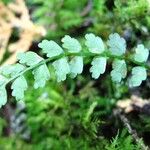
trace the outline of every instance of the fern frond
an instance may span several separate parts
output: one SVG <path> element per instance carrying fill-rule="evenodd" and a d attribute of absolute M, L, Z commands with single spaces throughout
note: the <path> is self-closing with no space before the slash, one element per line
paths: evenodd
<path fill-rule="evenodd" d="M 135 86 L 139 86 L 147 77 L 147 70 L 150 70 L 150 66 L 146 63 L 149 54 L 149 50 L 145 48 L 142 44 L 138 45 L 135 50 L 135 54 L 129 56 L 125 55 L 126 49 L 126 41 L 116 33 L 110 35 L 106 46 L 100 37 L 96 36 L 92 33 L 84 35 L 86 40 L 85 44 L 89 50 L 82 50 L 82 47 L 78 40 L 67 35 L 62 39 L 62 47 L 57 44 L 56 42 L 52 41 L 44 40 L 38 45 L 42 50 L 42 52 L 49 58 L 45 59 L 33 52 L 21 53 L 17 56 L 19 63 L 12 65 L 5 66 L 0 68 L 0 106 L 4 105 L 7 101 L 7 95 L 5 87 L 8 83 L 12 82 L 12 95 L 18 100 L 24 99 L 24 92 L 27 88 L 27 82 L 24 75 L 27 71 L 32 71 L 35 80 L 34 84 L 34 88 L 45 87 L 46 81 L 50 79 L 50 73 L 47 66 L 47 63 L 51 63 L 54 68 L 57 79 L 58 82 L 66 80 L 67 75 L 69 75 L 73 78 L 82 73 L 84 64 L 84 58 L 91 58 L 93 59 L 91 63 L 92 67 L 90 69 L 91 74 L 94 79 L 100 78 L 98 77 L 105 72 L 106 68 L 107 61 L 110 60 L 112 61 L 112 67 L 111 76 L 113 81 L 119 83 L 122 79 L 126 78 L 127 72 L 127 64 L 132 63 L 136 67 L 132 67 L 131 76 L 128 81 L 130 86 L 134 87 Z"/>

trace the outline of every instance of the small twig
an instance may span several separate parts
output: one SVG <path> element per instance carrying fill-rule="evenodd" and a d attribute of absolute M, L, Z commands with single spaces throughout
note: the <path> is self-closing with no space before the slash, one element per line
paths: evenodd
<path fill-rule="evenodd" d="M 120 109 L 115 109 L 114 112 L 115 115 L 118 116 L 123 123 L 125 127 L 126 127 L 128 131 L 131 135 L 132 137 L 136 142 L 138 145 L 140 142 L 141 148 L 143 150 L 150 150 L 148 147 L 149 146 L 144 145 L 143 141 L 142 143 L 141 140 L 143 138 L 139 138 L 137 133 L 136 130 L 132 129 L 132 128 L 129 121 L 125 116 L 123 113 L 122 114 Z"/>
<path fill-rule="evenodd" d="M 87 15 L 91 10 L 93 5 L 92 2 L 92 0 L 88 0 L 88 4 L 87 5 L 81 13 L 81 15 L 82 17 Z"/>

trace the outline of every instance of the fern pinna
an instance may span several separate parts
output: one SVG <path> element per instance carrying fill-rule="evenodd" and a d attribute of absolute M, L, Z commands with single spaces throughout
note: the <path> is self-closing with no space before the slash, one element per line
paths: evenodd
<path fill-rule="evenodd" d="M 106 45 L 104 43 L 100 37 L 94 35 L 94 34 L 90 33 L 85 35 L 85 44 L 88 49 L 82 49 L 81 45 L 78 40 L 67 35 L 62 39 L 62 48 L 56 42 L 52 41 L 44 40 L 38 45 L 42 50 L 42 52 L 47 55 L 47 59 L 45 59 L 33 52 L 20 53 L 17 57 L 19 63 L 11 65 L 4 66 L 0 68 L 0 106 L 5 105 L 7 101 L 7 96 L 6 85 L 11 82 L 12 95 L 18 100 L 22 100 L 24 97 L 24 91 L 27 89 L 28 85 L 24 75 L 28 71 L 32 71 L 34 78 L 34 88 L 36 89 L 40 87 L 44 87 L 47 80 L 49 80 L 51 76 L 48 68 L 46 63 L 51 63 L 55 70 L 56 77 L 58 82 L 65 80 L 67 75 L 70 75 L 70 77 L 75 78 L 77 74 L 81 74 L 83 70 L 84 63 L 83 59 L 86 57 L 92 58 L 91 66 L 90 71 L 94 79 L 100 78 L 98 77 L 105 72 L 106 68 L 107 61 L 110 59 L 112 62 L 112 69 L 113 69 L 110 73 L 111 77 L 113 81 L 118 83 L 127 76 L 127 63 L 125 62 L 133 63 L 135 67 L 132 68 L 130 78 L 127 80 L 130 87 L 139 86 L 143 80 L 146 80 L 147 76 L 147 70 L 150 70 L 150 66 L 146 63 L 149 54 L 149 50 L 145 48 L 142 44 L 137 45 L 135 49 L 135 53 L 129 55 L 125 54 L 126 50 L 126 41 L 116 33 L 110 35 Z M 107 44 L 108 48 L 105 48 Z"/>

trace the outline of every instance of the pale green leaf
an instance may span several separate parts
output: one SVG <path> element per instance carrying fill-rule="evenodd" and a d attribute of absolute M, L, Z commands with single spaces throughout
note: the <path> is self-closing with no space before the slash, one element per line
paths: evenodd
<path fill-rule="evenodd" d="M 145 68 L 144 67 L 136 66 L 138 67 L 134 67 L 132 70 L 132 75 L 130 79 L 129 80 L 129 86 L 131 87 L 135 87 L 141 85 L 142 81 L 146 80 L 147 76 L 147 73 Z"/>
<path fill-rule="evenodd" d="M 0 87 L 4 85 L 5 85 L 8 80 L 8 78 L 7 78 L 2 75 L 0 75 Z"/>
<path fill-rule="evenodd" d="M 0 86 L 0 108 L 4 105 L 6 104 L 7 100 L 7 94 L 5 86 Z"/>
<path fill-rule="evenodd" d="M 104 50 L 104 44 L 101 38 L 97 36 L 93 35 L 95 34 L 89 33 L 91 34 L 86 34 L 85 36 L 86 40 L 85 44 L 88 48 L 91 53 L 94 53 L 99 54 L 103 52 Z"/>
<path fill-rule="evenodd" d="M 46 53 L 47 57 L 52 57 L 60 55 L 62 52 L 63 54 L 63 50 L 56 42 L 52 41 L 44 40 L 42 42 L 37 45 L 42 49 L 43 53 Z"/>
<path fill-rule="evenodd" d="M 11 89 L 13 90 L 12 93 L 12 97 L 13 95 L 16 99 L 17 100 L 22 100 L 24 97 L 24 92 L 27 88 L 28 86 L 25 78 L 23 77 L 25 76 L 21 76 L 17 78 L 17 80 L 16 78 L 12 84 Z"/>
<path fill-rule="evenodd" d="M 66 35 L 64 36 L 66 37 L 62 38 L 63 46 L 62 44 L 63 48 L 65 48 L 69 51 L 67 52 L 74 53 L 79 53 L 77 52 L 81 51 L 81 46 L 77 39 L 73 38 L 69 37 L 71 36 Z"/>
<path fill-rule="evenodd" d="M 125 78 L 127 74 L 127 69 L 126 64 L 124 60 L 117 60 L 117 59 L 113 62 L 112 66 L 113 70 L 111 72 L 111 76 L 113 81 L 116 82 L 121 82 L 122 78 Z"/>
<path fill-rule="evenodd" d="M 110 52 L 114 55 L 119 56 L 124 54 L 126 50 L 126 40 L 125 42 L 124 38 L 120 37 L 121 36 L 117 33 L 113 33 L 115 34 L 110 34 L 109 37 L 109 41 L 108 39 L 107 43 L 109 47 Z"/>
<path fill-rule="evenodd" d="M 55 69 L 56 77 L 57 75 L 57 80 L 58 82 L 66 80 L 66 75 L 70 73 L 70 68 L 68 63 L 67 58 L 64 57 L 64 58 L 59 59 L 54 62 L 52 63 L 54 64 L 52 64 Z"/>
<path fill-rule="evenodd" d="M 35 81 L 34 84 L 34 88 L 36 89 L 40 87 L 44 87 L 46 83 L 46 81 L 50 79 L 50 73 L 46 65 L 46 64 L 42 65 L 41 65 L 33 70 L 32 72 L 34 76 Z"/>
<path fill-rule="evenodd" d="M 91 66 L 90 71 L 92 73 L 92 77 L 96 79 L 100 77 L 99 76 L 105 72 L 106 66 L 106 58 L 104 57 L 96 57 L 98 58 L 94 58 L 91 64 L 92 64 L 92 68 Z"/>
<path fill-rule="evenodd" d="M 74 56 L 70 62 L 70 69 L 71 77 L 73 78 L 77 76 L 77 74 L 81 74 L 83 70 L 83 57 L 79 56 L 76 56 L 75 58 Z"/>
<path fill-rule="evenodd" d="M 22 65 L 18 63 L 17 64 L 11 65 L 7 65 L 0 68 L 0 72 L 3 76 L 10 77 L 15 77 L 13 76 L 17 75 L 25 69 L 25 66 Z"/>
<path fill-rule="evenodd" d="M 129 81 L 129 87 L 136 87 L 141 85 L 142 81 L 141 79 L 136 79 L 136 77 L 134 76 L 132 76 Z"/>
<path fill-rule="evenodd" d="M 144 45 L 140 44 L 136 46 L 138 47 L 135 49 L 134 60 L 138 62 L 146 62 L 148 58 L 149 54 L 149 50 L 144 47 Z"/>
<path fill-rule="evenodd" d="M 111 75 L 112 81 L 119 83 L 120 81 L 121 83 L 122 77 L 120 72 L 117 72 L 114 70 L 111 71 Z"/>
<path fill-rule="evenodd" d="M 32 66 L 37 64 L 44 59 L 36 54 L 37 53 L 31 52 L 26 52 L 24 53 L 19 53 L 17 56 L 17 60 L 18 58 L 19 62 L 28 66 Z"/>

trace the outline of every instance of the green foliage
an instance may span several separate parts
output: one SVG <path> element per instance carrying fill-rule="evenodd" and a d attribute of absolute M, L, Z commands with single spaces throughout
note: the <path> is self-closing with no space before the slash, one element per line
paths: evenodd
<path fill-rule="evenodd" d="M 63 50 L 56 42 L 52 41 L 44 40 L 40 43 L 39 44 L 38 46 L 42 49 L 43 54 L 44 53 L 46 53 L 47 57 L 53 57 L 61 54 L 62 52 L 63 54 Z"/>
<path fill-rule="evenodd" d="M 63 51 L 63 50 L 58 44 L 53 41 L 43 40 L 40 44 L 39 42 L 39 47 L 42 48 L 43 53 L 47 53 L 46 54 L 48 58 L 44 59 L 33 52 L 28 52 L 19 54 L 18 57 L 20 64 L 12 65 L 0 68 L 2 77 L 1 80 L 1 87 L 5 87 L 8 83 L 12 81 L 12 88 L 13 90 L 12 95 L 16 97 L 17 100 L 24 98 L 24 92 L 27 88 L 27 84 L 26 80 L 23 75 L 26 71 L 32 70 L 35 79 L 34 88 L 44 87 L 46 81 L 50 79 L 50 73 L 47 67 L 46 63 L 51 62 L 52 60 L 52 65 L 55 71 L 56 76 L 58 82 L 66 80 L 67 74 L 74 78 L 78 74 L 82 73 L 83 69 L 83 58 L 86 57 L 86 58 L 91 57 L 93 58 L 92 62 L 92 66 L 90 69 L 93 78 L 97 79 L 100 75 L 104 73 L 106 69 L 106 60 L 109 59 L 114 60 L 113 62 L 111 74 L 112 80 L 116 82 L 119 82 L 126 77 L 127 71 L 126 61 L 133 63 L 138 66 L 132 68 L 131 78 L 129 80 L 129 86 L 133 87 L 138 86 L 147 78 L 147 74 L 146 69 L 150 69 L 150 68 L 147 64 L 139 63 L 139 59 L 138 53 L 142 51 L 136 51 L 135 56 L 133 60 L 131 58 L 123 57 L 126 49 L 126 44 L 124 39 L 120 37 L 117 33 L 111 34 L 107 43 L 110 48 L 110 52 L 104 49 L 104 45 L 100 37 L 94 35 L 94 34 L 90 33 L 85 35 L 86 40 L 84 44 L 88 47 L 88 51 L 81 51 L 81 46 L 79 42 L 75 39 L 69 36 L 65 36 L 62 40 L 63 44 L 63 47 L 67 49 L 67 52 Z M 142 44 L 142 49 L 145 53 L 142 58 L 142 62 L 147 60 L 149 53 L 147 49 L 146 50 Z M 1 104 L 4 104 L 6 100 L 2 100 Z M 139 50 L 139 45 L 138 48 Z"/>
<path fill-rule="evenodd" d="M 0 74 L 4 76 L 9 78 L 12 77 L 16 76 L 18 74 L 25 69 L 25 66 L 22 65 L 17 63 L 18 64 L 11 65 L 7 65 L 3 67 L 1 67 L 0 72 Z"/>
<path fill-rule="evenodd" d="M 78 75 L 76 74 L 81 74 L 83 70 L 83 57 L 79 56 L 76 56 L 72 58 L 70 62 L 70 74 L 72 78 L 76 77 Z"/>
<path fill-rule="evenodd" d="M 79 149 L 88 150 L 92 149 L 92 150 L 100 148 L 103 149 L 108 142 L 107 140 L 103 139 L 96 134 L 98 131 L 98 127 L 101 122 L 96 116 L 94 117 L 95 112 L 95 108 L 101 103 L 105 103 L 107 100 L 103 98 L 98 97 L 96 89 L 90 86 L 84 81 L 80 80 L 85 86 L 81 87 L 79 94 L 80 95 L 76 95 L 72 94 L 77 90 L 73 88 L 73 92 L 68 86 L 67 93 L 64 89 L 63 83 L 57 84 L 53 81 L 43 89 L 39 89 L 38 92 L 32 87 L 32 83 L 30 80 L 29 87 L 29 91 L 26 95 L 25 102 L 26 106 L 25 111 L 26 109 L 26 121 L 23 123 L 27 125 L 30 132 L 30 138 L 31 136 L 30 142 L 23 142 L 23 139 L 19 138 L 22 132 L 18 134 L 8 138 L 2 137 L 0 139 L 0 147 L 5 150 L 9 146 L 8 150 L 15 149 L 17 150 L 22 149 L 27 149 L 32 150 L 36 149 L 40 150 L 47 149 L 45 150 L 52 149 L 61 150 L 62 148 L 66 150 L 71 149 L 75 149 L 73 150 Z M 66 83 L 70 86 L 72 86 L 74 80 L 72 80 Z M 85 92 L 85 90 L 88 91 L 90 90 L 92 92 Z M 99 110 L 104 112 L 105 109 Z M 27 77 L 30 79 L 30 76 Z"/>
<path fill-rule="evenodd" d="M 38 92 L 32 87 L 32 83 L 30 80 L 29 87 L 29 92 L 27 92 L 25 100 L 26 109 L 26 121 L 23 123 L 27 125 L 30 132 L 30 140 L 31 141 L 27 142 L 20 138 L 20 135 L 23 134 L 22 132 L 17 134 L 10 137 L 5 137 L 1 136 L 0 141 L 0 148 L 9 150 L 14 149 L 18 150 L 23 149 L 35 150 L 33 149 L 44 150 L 55 149 L 61 150 L 63 145 L 64 150 L 72 149 L 75 150 L 79 149 L 83 150 L 112 149 L 118 150 L 119 148 L 125 150 L 126 146 L 129 150 L 138 147 L 137 144 L 133 144 L 133 139 L 126 132 L 119 134 L 117 140 L 113 141 L 117 138 L 112 139 L 111 141 L 102 134 L 101 129 L 103 125 L 108 125 L 109 120 L 105 121 L 104 118 L 109 115 L 111 115 L 112 103 L 110 99 L 104 98 L 99 96 L 98 89 L 93 87 L 92 83 L 87 83 L 86 80 L 78 79 L 81 83 L 82 87 L 81 86 L 79 90 L 79 94 L 75 95 L 73 93 L 77 90 L 69 88 L 75 82 L 71 82 L 74 80 L 66 81 L 66 84 L 70 86 L 65 91 L 62 82 L 56 85 L 55 81 L 51 81 L 44 89 L 39 89 Z M 30 79 L 30 76 L 27 77 Z"/>
<path fill-rule="evenodd" d="M 47 55 L 42 57 L 33 52 L 22 53 L 18 55 L 19 64 L 5 66 L 0 69 L 0 106 L 6 105 L 7 100 L 7 95 L 10 100 L 7 105 L 1 108 L 0 129 L 0 149 L 5 150 L 36 150 L 47 150 L 51 149 L 62 150 L 75 150 L 79 149 L 84 150 L 101 150 L 105 149 L 112 150 L 140 150 L 140 141 L 137 146 L 130 135 L 126 131 L 116 134 L 118 120 L 114 116 L 112 112 L 117 100 L 129 96 L 130 90 L 125 83 L 127 77 L 128 86 L 139 86 L 147 77 L 147 73 L 150 69 L 150 67 L 147 63 L 149 50 L 143 46 L 149 47 L 150 17 L 149 13 L 150 7 L 148 0 L 83 0 L 79 1 L 75 0 L 26 0 L 32 20 L 38 24 L 42 24 L 47 30 L 47 34 L 46 39 L 39 43 L 39 47 L 42 49 L 42 53 Z M 149 116 L 143 116 L 139 119 L 132 117 L 131 126 L 137 130 L 139 136 L 145 137 L 145 133 L 149 133 L 150 125 Z M 25 108 L 21 113 L 17 107 L 18 102 L 12 100 L 10 86 L 16 85 L 13 88 L 14 97 L 18 99 L 24 99 L 25 104 Z M 15 125 L 11 118 L 16 118 L 16 122 L 20 122 L 20 126 L 16 128 L 18 129 L 16 134 L 13 129 L 11 135 L 7 135 L 7 127 Z M 19 116 L 22 116 L 22 112 L 27 117 L 23 123 Z M 130 49 L 137 43 L 139 44 L 134 48 L 136 51 L 130 54 Z M 27 130 L 28 134 L 27 141 L 22 138 Z M 119 33 L 126 39 L 127 43 L 117 34 L 115 32 Z M 12 106 L 10 120 L 8 117 L 11 104 Z M 140 88 L 146 91 L 144 82 Z M 1 0 L 5 3 L 12 2 L 12 0 Z M 56 83 L 56 81 L 66 80 L 65 83 Z M 19 81 L 15 82 L 23 77 L 25 82 Z M 90 73 L 93 78 L 99 80 L 90 80 Z M 28 84 L 28 91 L 23 97 L 27 86 Z M 149 78 L 145 85 L 149 87 Z M 35 40 L 32 47 L 37 46 Z M 146 134 L 146 141 L 149 139 Z M 12 40 L 17 39 L 12 36 Z M 72 38 L 71 35 L 79 39 Z M 85 40 L 83 34 L 86 34 Z M 83 75 L 77 75 L 83 72 Z M 59 45 L 61 40 L 62 46 Z M 111 80 L 118 83 L 110 82 Z M 149 95 L 142 94 L 146 97 Z M 37 49 L 33 49 L 38 53 Z M 6 94 L 6 88 L 8 89 Z"/>
<path fill-rule="evenodd" d="M 98 54 L 102 53 L 105 49 L 104 50 L 104 46 L 103 42 L 100 37 L 95 36 L 94 34 L 90 33 L 91 34 L 86 34 L 85 36 L 86 40 L 85 44 L 88 48 L 91 53 L 95 53 Z"/>
<path fill-rule="evenodd" d="M 21 64 L 24 64 L 28 66 L 33 66 L 38 63 L 43 59 L 35 53 L 33 52 L 29 52 L 27 53 L 19 53 L 17 57 L 17 58 Z"/>
<path fill-rule="evenodd" d="M 81 51 L 81 46 L 79 42 L 77 42 L 79 41 L 75 39 L 70 37 L 71 36 L 66 35 L 63 39 L 62 37 L 62 43 L 63 41 L 62 47 L 67 49 L 69 51 L 67 52 L 73 53 L 77 53 Z"/>
<path fill-rule="evenodd" d="M 122 20 L 129 20 L 131 18 L 141 17 L 143 15 L 144 17 L 145 13 L 149 10 L 147 10 L 149 6 L 148 5 L 148 1 L 144 0 L 130 0 L 126 2 L 118 0 L 115 0 L 115 4 L 117 13 L 118 13 L 118 17 L 121 19 L 122 17 Z"/>
<path fill-rule="evenodd" d="M 120 60 L 116 59 L 115 61 L 114 59 L 112 66 L 113 70 L 111 72 L 111 76 L 113 81 L 117 82 L 121 82 L 121 80 L 125 78 L 127 74 L 127 68 L 126 64 L 124 60 Z"/>
<path fill-rule="evenodd" d="M 106 149 L 106 147 L 112 147 L 111 145 L 110 139 L 107 138 L 102 134 L 101 129 L 103 125 L 107 125 L 109 121 L 105 122 L 104 118 L 111 114 L 112 104 L 111 100 L 108 98 L 101 97 L 99 93 L 97 88 L 93 87 L 92 82 L 88 82 L 84 79 L 78 77 L 78 81 L 82 83 L 79 90 L 78 88 L 79 94 L 73 94 L 76 92 L 77 88 L 71 88 L 74 84 L 77 85 L 72 79 L 66 81 L 67 89 L 64 89 L 64 85 L 62 83 L 56 84 L 56 82 L 52 80 L 43 90 L 43 88 L 36 90 L 32 86 L 34 81 L 30 80 L 29 85 L 29 90 L 26 94 L 25 101 L 24 99 L 25 105 L 26 118 L 25 122 L 21 122 L 21 126 L 18 128 L 21 128 L 23 124 L 27 125 L 27 128 L 23 129 L 23 131 L 13 135 L 9 137 L 0 136 L 0 148 L 5 150 L 9 150 L 13 149 L 17 150 L 24 149 L 35 150 L 33 149 L 44 150 L 55 149 L 61 150 L 63 145 L 64 150 L 72 149 L 75 150 L 79 149 L 84 150 L 89 150 Z M 29 130 L 29 141 L 26 141 L 20 137 L 27 130 Z M 128 136 L 128 134 L 118 138 L 117 142 L 126 144 L 125 140 Z M 27 79 L 31 79 L 31 74 L 27 74 Z M 131 148 L 134 144 L 136 148 L 136 144 L 131 143 Z M 18 113 L 17 115 L 17 121 L 19 121 Z M 0 128 L 2 125 L 0 122 Z"/>
<path fill-rule="evenodd" d="M 92 64 L 92 68 L 91 66 L 90 71 L 92 73 L 92 77 L 95 79 L 99 78 L 100 74 L 103 74 L 105 72 L 106 66 L 106 58 L 104 57 L 96 57 L 98 58 L 94 58 L 91 64 Z"/>
<path fill-rule="evenodd" d="M 144 47 L 142 44 L 140 44 L 136 46 L 138 47 L 135 49 L 135 51 L 134 60 L 138 62 L 146 62 L 148 58 L 149 54 L 149 50 L 145 48 Z"/>
<path fill-rule="evenodd" d="M 139 67 L 134 67 L 132 70 L 132 75 L 129 81 L 129 86 L 133 87 L 134 86 L 138 86 L 143 82 L 141 81 L 146 80 L 147 76 L 146 69 L 143 67 L 137 66 Z"/>
<path fill-rule="evenodd" d="M 27 89 L 28 85 L 27 87 L 27 82 L 25 78 L 23 77 L 25 76 L 21 76 L 17 78 L 16 78 L 12 84 L 11 89 L 13 90 L 12 93 L 12 97 L 13 95 L 16 99 L 17 100 L 23 100 L 24 96 L 24 91 Z"/>
<path fill-rule="evenodd" d="M 146 0 L 130 0 L 126 1 L 120 0 L 111 0 L 113 1 L 107 0 L 84 0 L 80 1 L 80 5 L 76 0 L 67 0 L 63 1 L 55 0 L 48 1 L 50 0 L 32 0 L 34 1 L 27 0 L 28 7 L 32 9 L 32 14 L 31 12 L 32 17 L 35 22 L 43 25 L 46 27 L 48 32 L 47 37 L 52 38 L 60 38 L 67 34 L 71 34 L 77 31 L 77 34 L 79 29 L 83 29 L 82 32 L 93 32 L 99 34 L 103 37 L 107 37 L 110 33 L 115 32 L 123 33 L 126 30 L 130 30 L 131 28 L 132 39 L 137 41 L 137 39 L 133 39 L 136 37 L 136 31 L 142 32 L 143 38 L 147 38 L 144 33 L 148 34 L 143 30 L 143 26 L 148 31 L 150 26 L 149 7 L 149 2 Z"/>
<path fill-rule="evenodd" d="M 124 39 L 119 36 L 119 34 L 115 33 L 113 35 L 112 33 L 109 37 L 109 39 L 107 43 L 109 47 L 110 52 L 114 55 L 119 56 L 124 54 L 126 50 L 126 43 Z"/>
<path fill-rule="evenodd" d="M 13 0 L 0 0 L 0 2 L 4 2 L 2 3 L 7 4 L 11 2 Z"/>
<path fill-rule="evenodd" d="M 143 142 L 141 140 L 137 145 L 133 144 L 133 140 L 131 135 L 126 136 L 128 135 L 126 135 L 126 130 L 122 130 L 124 131 L 119 135 L 119 131 L 115 138 L 113 138 L 113 141 L 112 139 L 111 144 L 106 146 L 106 150 L 141 150 L 141 146 L 139 145 Z"/>
<path fill-rule="evenodd" d="M 36 89 L 40 87 L 44 87 L 46 83 L 46 81 L 50 79 L 50 73 L 47 66 L 44 64 L 45 65 L 41 65 L 34 70 L 32 72 L 34 76 L 35 83 L 34 84 L 34 88 Z"/>
<path fill-rule="evenodd" d="M 67 0 L 63 1 L 57 0 L 32 0 L 34 1 L 27 0 L 27 5 L 28 3 L 29 8 L 32 7 L 33 10 L 32 17 L 36 22 L 37 23 L 45 26 L 48 32 L 47 36 L 52 38 L 52 37 L 56 38 L 57 37 L 61 37 L 65 35 L 75 28 L 81 26 L 83 26 L 82 25 L 86 19 L 86 14 L 83 13 L 84 8 L 87 6 L 87 0 L 84 0 L 80 1 L 80 6 L 77 0 Z M 35 9 L 33 9 L 34 6 Z"/>
<path fill-rule="evenodd" d="M 54 66 L 57 78 L 57 80 L 58 82 L 66 80 L 66 75 L 69 74 L 70 70 L 69 64 L 68 63 L 67 58 L 63 57 L 65 58 L 62 58 L 58 60 L 55 61 L 55 63 L 54 61 L 52 65 Z"/>
<path fill-rule="evenodd" d="M 145 0 L 93 0 L 93 8 L 90 14 L 90 16 L 92 19 L 92 26 L 88 27 L 87 30 L 88 32 L 92 32 L 96 34 L 98 34 L 105 38 L 111 33 L 116 32 L 123 34 L 124 36 L 132 46 L 139 41 L 139 34 L 142 41 L 148 41 L 149 39 L 149 35 L 148 37 L 150 30 L 149 31 L 150 23 L 150 8 L 149 1 Z M 137 33 L 139 33 L 138 35 L 137 37 Z"/>

